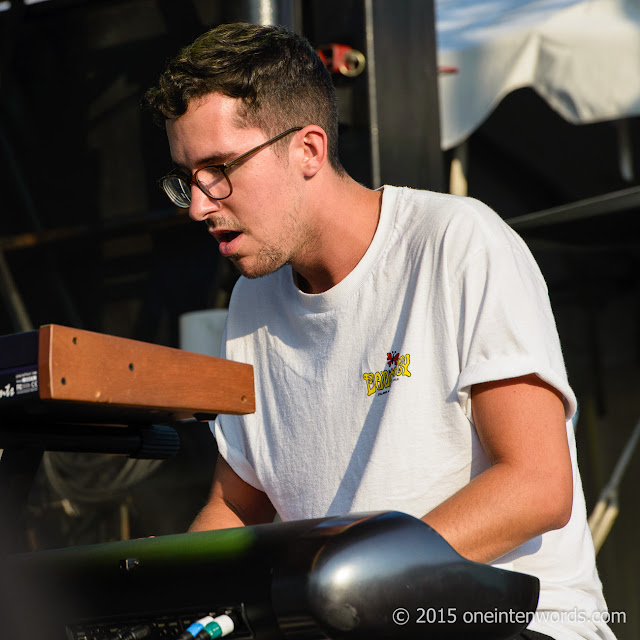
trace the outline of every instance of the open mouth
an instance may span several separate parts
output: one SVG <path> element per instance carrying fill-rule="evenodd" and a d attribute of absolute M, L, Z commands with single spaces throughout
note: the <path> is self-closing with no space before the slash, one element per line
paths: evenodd
<path fill-rule="evenodd" d="M 240 235 L 240 232 L 236 231 L 225 231 L 219 235 L 219 240 L 222 242 L 229 242 L 236 238 L 236 237 Z"/>
<path fill-rule="evenodd" d="M 221 254 L 226 257 L 231 257 L 236 254 L 242 241 L 243 240 L 239 237 L 242 236 L 242 231 L 223 230 L 215 230 L 214 235 L 219 244 L 219 250 Z"/>

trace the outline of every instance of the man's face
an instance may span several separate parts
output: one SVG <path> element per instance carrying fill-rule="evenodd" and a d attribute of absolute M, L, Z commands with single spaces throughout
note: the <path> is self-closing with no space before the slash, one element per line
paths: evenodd
<path fill-rule="evenodd" d="M 205 221 L 211 233 L 219 243 L 220 254 L 232 260 L 242 274 L 250 278 L 259 277 L 273 272 L 288 262 L 294 262 L 308 240 L 308 231 L 301 218 L 300 193 L 301 186 L 287 151 L 275 155 L 273 147 L 269 145 L 227 171 L 234 189 L 232 195 L 223 200 L 214 200 L 205 195 L 196 185 L 192 185 L 190 217 L 197 221 Z M 237 112 L 239 100 L 215 93 L 193 101 L 186 113 L 177 119 L 167 121 L 167 131 L 172 158 L 177 167 L 189 174 L 206 165 L 223 163 L 233 159 L 267 140 L 267 136 L 257 128 L 242 128 Z"/>

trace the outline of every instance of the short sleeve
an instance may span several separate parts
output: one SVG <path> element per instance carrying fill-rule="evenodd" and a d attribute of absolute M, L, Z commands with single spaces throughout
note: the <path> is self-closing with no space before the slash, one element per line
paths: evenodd
<path fill-rule="evenodd" d="M 247 457 L 246 450 L 246 445 L 242 423 L 238 416 L 222 414 L 209 424 L 216 441 L 219 453 L 240 478 L 258 490 L 264 491 L 263 487 Z M 234 359 L 233 353 L 229 354 L 228 349 L 228 335 L 229 319 L 234 311 L 231 307 L 223 332 L 220 353 L 220 357 Z"/>
<path fill-rule="evenodd" d="M 568 382 L 559 339 L 544 279 L 535 261 L 524 243 L 514 232 L 499 221 L 497 233 L 489 239 L 482 228 L 471 254 L 462 261 L 453 278 L 451 300 L 453 316 L 457 323 L 457 343 L 460 362 L 460 372 L 457 388 L 458 402 L 471 420 L 471 386 L 480 383 L 517 377 L 534 373 L 563 394 L 566 419 L 570 420 L 576 409 L 576 400 Z"/>
<path fill-rule="evenodd" d="M 235 416 L 228 416 L 224 415 L 217 418 L 215 422 L 211 423 L 211 428 L 217 443 L 219 453 L 239 477 L 252 486 L 260 491 L 264 491 L 263 487 L 255 472 L 253 467 L 249 462 L 244 452 L 244 445 L 242 436 L 238 430 L 243 428 Z"/>

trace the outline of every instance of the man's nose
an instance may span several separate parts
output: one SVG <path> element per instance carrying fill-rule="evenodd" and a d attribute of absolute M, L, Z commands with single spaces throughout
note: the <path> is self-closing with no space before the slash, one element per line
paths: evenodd
<path fill-rule="evenodd" d="M 208 214 L 219 211 L 221 205 L 219 200 L 212 199 L 201 190 L 197 184 L 193 183 L 191 186 L 191 204 L 189 208 L 189 215 L 191 219 L 197 222 L 203 221 L 207 218 Z"/>

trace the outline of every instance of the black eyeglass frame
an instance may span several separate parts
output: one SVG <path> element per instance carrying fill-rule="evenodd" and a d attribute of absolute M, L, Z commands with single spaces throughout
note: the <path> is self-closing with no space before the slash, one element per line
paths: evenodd
<path fill-rule="evenodd" d="M 165 175 L 158 181 L 160 186 L 172 202 L 177 206 L 181 208 L 187 208 L 191 205 L 184 206 L 180 205 L 174 200 L 165 186 L 165 181 L 171 178 L 183 178 L 185 183 L 187 183 L 187 192 L 190 191 L 192 185 L 195 184 L 208 197 L 214 200 L 222 200 L 231 196 L 233 192 L 233 186 L 227 172 L 227 170 L 269 145 L 276 142 L 287 135 L 301 130 L 305 127 L 293 127 L 260 144 L 239 156 L 225 163 L 219 164 L 212 164 L 201 167 L 194 171 L 189 181 L 186 174 L 178 171 L 173 171 Z M 229 194 L 222 197 L 217 197 L 210 195 L 207 188 L 198 180 L 198 173 L 203 170 L 212 168 L 218 170 L 223 175 L 227 182 L 229 187 Z M 189 202 L 191 201 L 189 192 Z"/>

